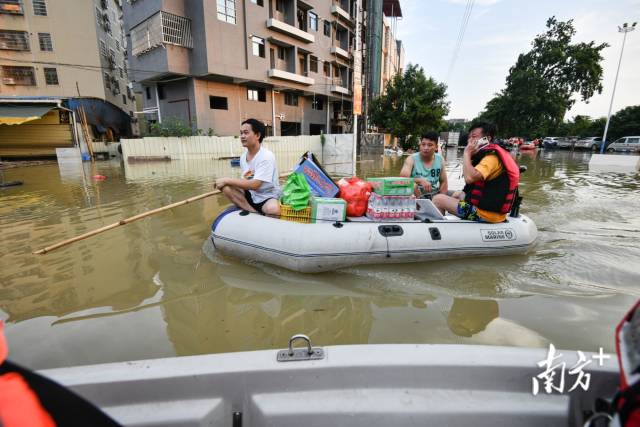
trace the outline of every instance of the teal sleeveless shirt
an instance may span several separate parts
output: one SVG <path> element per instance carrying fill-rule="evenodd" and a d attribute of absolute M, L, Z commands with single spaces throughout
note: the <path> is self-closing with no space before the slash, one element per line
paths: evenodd
<path fill-rule="evenodd" d="M 438 192 L 440 183 L 440 175 L 442 167 L 442 158 L 439 153 L 435 153 L 431 168 L 425 168 L 419 152 L 413 154 L 414 165 L 411 174 L 413 178 L 419 177 L 427 179 L 431 183 L 432 187 L 431 193 L 433 194 Z"/>

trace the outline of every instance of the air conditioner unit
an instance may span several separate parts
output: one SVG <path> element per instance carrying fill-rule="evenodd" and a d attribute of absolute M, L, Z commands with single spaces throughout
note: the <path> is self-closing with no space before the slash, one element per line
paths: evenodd
<path fill-rule="evenodd" d="M 15 78 L 4 77 L 3 79 L 3 83 L 6 85 L 15 85 L 16 83 Z"/>

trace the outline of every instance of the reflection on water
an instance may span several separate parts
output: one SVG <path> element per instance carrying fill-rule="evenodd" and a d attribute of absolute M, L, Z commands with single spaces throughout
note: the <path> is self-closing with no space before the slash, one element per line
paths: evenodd
<path fill-rule="evenodd" d="M 307 333 L 317 345 L 368 343 L 462 343 L 545 347 L 551 341 L 558 347 L 593 351 L 600 347 L 613 351 L 613 327 L 638 295 L 640 182 L 637 175 L 588 172 L 589 152 L 539 151 L 514 154 L 519 163 L 529 166 L 520 189 L 525 198 L 522 211 L 537 223 L 541 235 L 535 251 L 531 255 L 444 261 L 419 264 L 354 267 L 316 275 L 299 274 L 268 265 L 231 258 L 215 252 L 208 241 L 210 221 L 227 205 L 223 198 L 211 197 L 107 232 L 40 257 L 30 253 L 42 247 L 135 214 L 211 190 L 215 176 L 236 176 L 240 172 L 227 161 L 197 160 L 123 165 L 116 161 L 61 168 L 51 165 L 5 170 L 5 180 L 24 180 L 25 186 L 0 191 L 0 318 L 5 320 L 13 360 L 38 368 L 134 359 L 283 347 L 293 333 Z M 358 159 L 358 174 L 362 177 L 398 174 L 405 157 L 378 156 Z M 281 173 L 296 164 L 299 156 L 278 159 Z M 449 168 L 458 163 L 461 152 L 447 151 Z M 96 174 L 108 176 L 104 182 L 92 179 Z M 343 169 L 342 159 L 330 159 Z"/>

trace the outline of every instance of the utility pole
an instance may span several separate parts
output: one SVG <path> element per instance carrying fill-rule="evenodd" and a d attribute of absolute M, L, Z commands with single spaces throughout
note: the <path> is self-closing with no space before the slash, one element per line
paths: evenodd
<path fill-rule="evenodd" d="M 612 94 L 608 113 L 601 146 L 600 153 L 603 154 L 605 147 L 606 143 L 605 143 L 609 125 L 611 114 L 614 97 L 620 68 L 627 34 L 635 29 L 637 22 L 635 22 L 629 27 L 628 23 L 624 23 L 622 27 L 618 26 L 618 31 L 624 34 L 622 46 L 618 65 Z"/>

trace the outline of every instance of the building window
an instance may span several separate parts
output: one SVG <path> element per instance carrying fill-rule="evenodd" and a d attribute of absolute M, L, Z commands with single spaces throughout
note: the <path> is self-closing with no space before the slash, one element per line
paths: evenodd
<path fill-rule="evenodd" d="M 326 77 L 330 77 L 330 63 L 325 61 L 323 64 L 323 72 Z"/>
<path fill-rule="evenodd" d="M 280 12 L 284 12 L 284 0 L 276 0 L 276 11 Z"/>
<path fill-rule="evenodd" d="M 102 21 L 103 17 L 102 11 L 98 8 L 96 6 L 95 10 L 96 16 L 96 20 L 99 27 L 102 27 L 103 23 Z"/>
<path fill-rule="evenodd" d="M 111 89 L 111 78 L 109 74 L 105 72 L 104 75 L 104 82 L 105 86 L 107 89 Z"/>
<path fill-rule="evenodd" d="M 312 109 L 320 111 L 321 110 L 323 110 L 323 99 L 319 97 L 314 97 L 312 100 Z"/>
<path fill-rule="evenodd" d="M 310 71 L 316 73 L 318 72 L 318 58 L 314 56 L 311 56 L 310 59 Z"/>
<path fill-rule="evenodd" d="M 281 46 L 278 46 L 277 49 L 277 53 L 278 59 L 283 60 L 285 60 L 285 48 Z"/>
<path fill-rule="evenodd" d="M 118 40 L 115 40 L 115 46 L 117 51 L 121 50 L 120 49 L 120 44 Z"/>
<path fill-rule="evenodd" d="M 45 0 L 33 0 L 33 5 L 34 15 L 45 16 L 47 16 L 47 9 Z"/>
<path fill-rule="evenodd" d="M 228 110 L 228 101 L 226 97 L 210 96 L 209 98 L 210 104 L 210 109 Z"/>
<path fill-rule="evenodd" d="M 2 0 L 0 3 L 0 14 L 6 14 L 23 15 L 23 8 L 20 0 Z"/>
<path fill-rule="evenodd" d="M 328 37 L 332 36 L 331 35 L 331 26 L 330 22 L 325 20 L 323 23 L 324 31 L 324 35 Z"/>
<path fill-rule="evenodd" d="M 45 81 L 47 85 L 57 85 L 59 84 L 58 80 L 57 69 L 55 68 L 44 68 L 44 71 Z"/>
<path fill-rule="evenodd" d="M 53 51 L 52 41 L 50 33 L 38 33 L 39 43 L 41 52 L 42 51 Z"/>
<path fill-rule="evenodd" d="M 157 85 L 156 85 L 158 97 L 160 100 L 164 100 L 166 96 L 165 95 L 164 86 L 163 86 L 159 84 Z"/>
<path fill-rule="evenodd" d="M 317 14 L 313 12 L 310 12 L 308 13 L 309 17 L 309 25 L 312 30 L 317 31 L 318 31 L 318 16 Z"/>
<path fill-rule="evenodd" d="M 107 48 L 105 42 L 102 40 L 99 41 L 100 50 L 100 54 L 105 57 L 109 56 L 108 55 Z"/>
<path fill-rule="evenodd" d="M 263 88 L 248 87 L 247 90 L 247 99 L 251 101 L 267 102 L 266 101 L 266 90 Z"/>
<path fill-rule="evenodd" d="M 147 99 L 151 99 L 150 89 L 149 87 L 145 87 L 146 100 Z"/>
<path fill-rule="evenodd" d="M 256 56 L 263 58 L 265 57 L 265 44 L 264 39 L 261 38 L 256 36 L 252 36 L 252 47 L 253 55 Z"/>
<path fill-rule="evenodd" d="M 127 104 L 127 100 L 126 95 L 122 94 L 122 100 L 123 104 L 127 105 L 125 104 Z"/>
<path fill-rule="evenodd" d="M 251 2 L 258 5 L 259 6 L 263 6 L 263 0 L 251 0 Z"/>
<path fill-rule="evenodd" d="M 28 32 L 22 31 L 0 30 L 0 49 L 5 50 L 30 51 L 29 36 Z"/>
<path fill-rule="evenodd" d="M 124 72 L 122 67 L 118 67 L 119 73 L 120 78 L 124 78 Z"/>
<path fill-rule="evenodd" d="M 284 101 L 285 105 L 294 106 L 298 106 L 298 95 L 289 92 L 285 92 L 284 95 Z"/>
<path fill-rule="evenodd" d="M 227 23 L 236 24 L 236 7 L 235 0 L 217 0 L 217 15 L 219 20 L 227 22 Z"/>
<path fill-rule="evenodd" d="M 2 66 L 2 82 L 6 85 L 13 85 L 36 86 L 35 72 L 33 67 L 11 66 Z"/>

